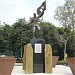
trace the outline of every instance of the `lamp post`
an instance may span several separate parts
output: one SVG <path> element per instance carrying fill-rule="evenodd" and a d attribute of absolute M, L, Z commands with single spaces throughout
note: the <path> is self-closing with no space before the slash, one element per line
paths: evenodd
<path fill-rule="evenodd" d="M 21 35 L 21 64 L 22 62 L 22 40 L 23 34 L 23 30 L 22 30 Z M 22 26 L 21 28 L 22 29 Z"/>
<path fill-rule="evenodd" d="M 21 64 L 22 62 L 22 37 L 21 39 Z"/>

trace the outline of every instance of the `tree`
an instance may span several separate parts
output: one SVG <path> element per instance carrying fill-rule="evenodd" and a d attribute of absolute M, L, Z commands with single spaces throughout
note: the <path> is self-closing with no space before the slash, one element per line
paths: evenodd
<path fill-rule="evenodd" d="M 75 57 L 75 31 L 72 31 L 69 37 L 68 36 L 67 45 L 67 51 L 68 57 Z"/>
<path fill-rule="evenodd" d="M 11 26 L 7 24 L 4 24 L 4 26 L 0 27 L 0 50 L 1 54 L 11 55 L 10 51 L 11 53 L 11 43 L 10 39 L 11 33 Z"/>
<path fill-rule="evenodd" d="M 64 28 L 74 29 L 73 30 L 75 29 L 75 0 L 64 0 L 66 1 L 64 5 L 62 6 L 58 6 L 55 12 L 55 14 L 54 18 L 59 21 Z"/>
<path fill-rule="evenodd" d="M 12 42 L 12 47 L 14 56 L 21 56 L 17 53 L 20 52 L 22 50 L 23 50 L 24 45 L 25 45 L 29 42 L 30 42 L 31 37 L 32 39 L 32 29 L 30 25 L 29 26 L 25 20 L 25 18 L 21 18 L 23 19 L 18 19 L 17 22 L 16 22 L 11 26 L 13 27 L 11 39 L 13 40 L 11 40 Z"/>
<path fill-rule="evenodd" d="M 56 31 L 54 30 L 56 30 L 55 27 L 55 26 L 48 22 L 43 22 L 39 25 L 41 26 L 42 34 L 42 39 L 43 37 L 46 41 L 46 43 L 50 43 L 48 44 L 53 43 L 53 40 L 51 39 L 54 39 L 54 35 Z"/>
<path fill-rule="evenodd" d="M 42 34 L 41 34 L 43 39 L 45 39 L 45 43 L 47 43 L 51 45 L 52 47 L 52 55 L 58 55 L 58 45 L 59 45 L 55 35 L 57 34 L 57 32 L 58 28 L 53 25 L 52 23 L 47 22 L 43 22 L 41 23 L 40 23 Z"/>
<path fill-rule="evenodd" d="M 66 46 L 68 41 L 68 37 L 73 36 L 71 35 L 70 35 L 73 30 L 74 33 L 75 29 L 75 0 L 64 0 L 66 1 L 64 5 L 62 6 L 58 6 L 55 12 L 55 14 L 54 18 L 59 21 L 62 26 L 63 26 L 64 30 L 64 34 L 62 35 L 60 36 L 62 36 L 64 40 L 63 39 L 64 44 L 63 48 L 64 46 L 64 56 L 65 56 L 66 50 Z M 63 58 L 65 59 L 65 57 Z M 74 42 L 74 39 L 73 40 Z M 71 41 L 70 40 L 70 42 L 71 42 Z M 72 42 L 72 44 L 73 44 L 73 43 Z"/>

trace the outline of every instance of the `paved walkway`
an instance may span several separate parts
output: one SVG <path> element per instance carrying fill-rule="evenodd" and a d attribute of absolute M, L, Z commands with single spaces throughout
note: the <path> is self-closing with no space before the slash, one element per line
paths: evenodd
<path fill-rule="evenodd" d="M 58 65 L 57 64 L 55 68 L 53 68 L 53 73 L 51 74 L 48 75 L 73 75 L 70 69 L 70 67 L 66 66 Z M 14 67 L 11 75 L 25 75 L 25 73 L 22 68 L 23 68 L 22 65 L 23 64 L 15 64 L 15 66 Z M 37 73 L 33 73 L 37 75 L 39 74 Z M 39 73 L 40 75 L 42 74 L 40 73 Z M 45 73 L 41 73 L 44 74 L 45 75 Z M 19 67 L 19 65 L 20 65 L 20 66 Z"/>

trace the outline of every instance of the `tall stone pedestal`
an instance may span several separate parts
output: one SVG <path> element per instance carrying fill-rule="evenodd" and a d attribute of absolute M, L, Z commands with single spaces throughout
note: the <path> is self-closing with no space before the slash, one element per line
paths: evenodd
<path fill-rule="evenodd" d="M 24 70 L 26 74 L 30 74 L 34 73 L 33 64 L 34 64 L 33 61 L 33 56 L 34 52 L 31 44 L 30 43 L 26 45 L 25 44 L 24 49 L 23 62 L 23 70 Z M 50 45 L 49 44 L 45 44 L 44 53 L 44 57 L 43 55 L 44 59 L 43 57 L 44 60 L 43 67 L 44 65 L 43 69 L 46 70 L 42 72 L 47 73 L 52 73 L 52 49 Z M 39 61 L 40 61 L 40 60 L 39 59 Z M 37 60 L 37 62 L 38 62 L 38 61 Z M 37 69 L 38 71 L 38 68 Z"/>
<path fill-rule="evenodd" d="M 45 44 L 45 51 L 44 49 L 45 53 L 45 73 L 52 73 L 52 49 L 50 45 L 49 44 Z"/>
<path fill-rule="evenodd" d="M 25 73 L 28 74 L 32 74 L 33 72 L 33 50 L 31 44 L 28 44 L 24 46 L 24 50 L 23 61 L 23 70 L 25 70 Z"/>

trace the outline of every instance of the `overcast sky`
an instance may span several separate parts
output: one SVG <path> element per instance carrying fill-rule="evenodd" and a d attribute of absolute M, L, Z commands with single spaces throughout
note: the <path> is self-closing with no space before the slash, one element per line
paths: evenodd
<path fill-rule="evenodd" d="M 28 21 L 30 17 L 33 17 L 33 13 L 35 13 L 37 8 L 41 5 L 44 0 L 0 0 L 0 19 L 1 23 L 4 22 L 11 25 L 16 22 L 17 19 L 20 18 L 24 18 L 24 16 L 27 21 Z M 48 22 L 52 23 L 57 26 L 58 25 L 59 25 L 58 21 L 54 20 L 55 8 L 56 10 L 57 6 L 60 6 L 64 4 L 65 2 L 65 0 L 46 0 L 46 7 L 47 7 L 43 17 L 43 20 Z"/>

